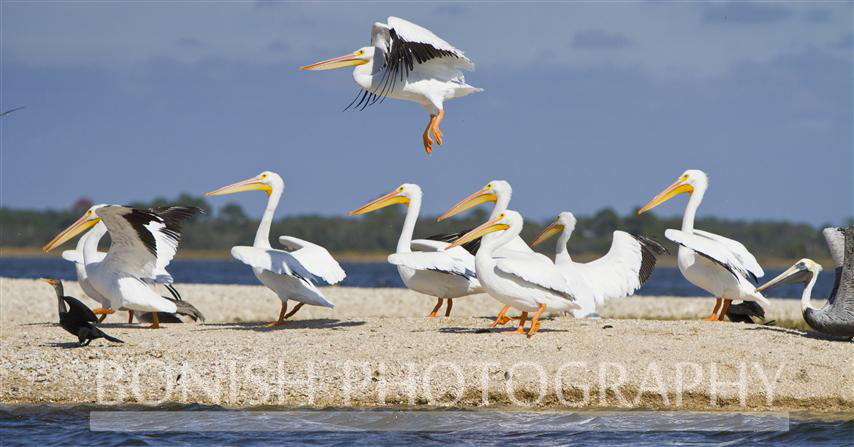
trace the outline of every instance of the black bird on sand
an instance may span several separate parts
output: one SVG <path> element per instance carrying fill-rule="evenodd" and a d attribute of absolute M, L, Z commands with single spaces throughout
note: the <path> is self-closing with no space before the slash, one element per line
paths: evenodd
<path fill-rule="evenodd" d="M 87 346 L 93 339 L 104 338 L 110 342 L 119 343 L 124 343 L 123 341 L 106 334 L 97 327 L 98 320 L 95 314 L 84 304 L 75 298 L 63 295 L 63 286 L 60 280 L 43 278 L 42 280 L 53 286 L 56 291 L 60 326 L 68 332 L 78 337 L 79 346 Z"/>

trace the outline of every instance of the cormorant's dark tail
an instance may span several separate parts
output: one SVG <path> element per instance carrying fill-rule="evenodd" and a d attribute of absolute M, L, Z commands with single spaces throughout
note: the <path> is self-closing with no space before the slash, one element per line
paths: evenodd
<path fill-rule="evenodd" d="M 125 342 L 119 339 L 108 335 L 102 332 L 101 331 L 102 336 L 107 340 L 114 343 L 123 343 Z"/>
<path fill-rule="evenodd" d="M 733 322 L 754 323 L 753 317 L 764 320 L 765 316 L 764 310 L 758 303 L 751 301 L 745 301 L 741 303 L 730 305 L 725 315 Z"/>

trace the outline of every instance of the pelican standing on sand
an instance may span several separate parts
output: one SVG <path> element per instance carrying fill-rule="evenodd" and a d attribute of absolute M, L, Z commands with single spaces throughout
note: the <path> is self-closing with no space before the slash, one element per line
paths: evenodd
<path fill-rule="evenodd" d="M 99 222 L 79 238 L 76 249 L 62 251 L 62 258 L 73 263 L 75 267 L 79 285 L 86 295 L 100 304 L 102 309 L 110 308 L 109 299 L 99 293 L 89 281 L 86 271 L 86 263 L 84 259 L 84 251 L 87 252 L 90 264 L 100 262 L 106 257 L 106 253 L 98 251 L 98 245 L 103 236 L 107 233 L 107 229 L 103 222 Z M 172 295 L 177 300 L 182 300 L 180 293 L 170 284 L 175 281 L 165 269 L 167 261 L 155 265 L 160 269 L 153 272 L 154 277 L 145 279 L 150 283 L 162 284 Z M 134 312 L 129 309 L 128 324 L 133 322 Z M 102 322 L 107 317 L 108 313 L 103 313 L 98 322 Z M 94 209 L 107 205 L 97 205 Z M 169 322 L 180 322 L 171 319 Z"/>
<path fill-rule="evenodd" d="M 346 55 L 304 66 L 299 70 L 326 70 L 355 66 L 353 73 L 354 80 L 362 90 L 348 107 L 364 108 L 386 97 L 417 102 L 428 112 L 430 118 L 422 136 L 424 148 L 428 155 L 432 153 L 431 133 L 440 146 L 443 142 L 443 135 L 439 126 L 444 117 L 444 101 L 483 91 L 466 83 L 462 70 L 474 71 L 475 66 L 461 51 L 423 27 L 396 17 L 388 17 L 388 24 L 374 23 L 371 32 L 371 45 Z"/>
<path fill-rule="evenodd" d="M 754 257 L 742 244 L 734 240 L 705 231 L 694 229 L 695 214 L 708 187 L 708 176 L 701 170 L 687 170 L 673 183 L 638 211 L 641 214 L 682 193 L 689 193 L 689 198 L 683 217 L 681 230 L 667 229 L 664 236 L 679 245 L 677 260 L 680 271 L 688 281 L 712 294 L 716 297 L 716 304 L 712 313 L 706 320 L 723 321 L 732 300 L 755 301 L 765 305 L 770 304 L 747 278 L 751 276 L 755 279 L 764 275 L 763 270 Z"/>
<path fill-rule="evenodd" d="M 438 221 L 444 220 L 480 204 L 491 202 L 495 203 L 488 220 L 493 220 L 504 213 L 508 208 L 512 195 L 512 188 L 508 181 L 500 180 L 492 180 L 482 188 L 460 201 L 439 217 Z M 502 256 L 522 258 L 532 262 L 538 262 L 548 266 L 554 266 L 553 261 L 546 256 L 532 250 L 517 233 L 515 237 L 511 238 L 503 244 L 495 247 L 495 253 Z M 510 319 L 505 316 L 511 306 L 505 305 L 499 314 L 493 326 L 506 323 Z M 497 234 L 487 233 L 482 238 L 483 242 L 498 238 Z M 583 291 L 583 284 L 578 284 L 578 295 L 586 295 L 588 291 Z M 586 303 L 587 299 L 581 299 Z"/>
<path fill-rule="evenodd" d="M 813 287 L 822 268 L 819 264 L 810 259 L 802 259 L 777 277 L 756 289 L 761 292 L 783 282 L 794 283 L 802 283 L 804 287 L 801 300 L 803 318 L 814 330 L 830 335 L 846 337 L 854 337 L 854 225 L 847 228 L 827 228 L 822 231 L 830 249 L 835 266 L 835 279 L 834 286 L 826 305 L 820 309 L 813 307 L 810 302 Z"/>
<path fill-rule="evenodd" d="M 483 291 L 475 273 L 475 265 L 474 256 L 461 246 L 446 250 L 448 242 L 426 239 L 412 240 L 415 225 L 418 219 L 422 197 L 421 187 L 414 184 L 404 184 L 393 191 L 350 212 L 351 216 L 365 214 L 395 204 L 403 204 L 408 208 L 395 253 L 388 257 L 389 263 L 397 266 L 401 279 L 409 289 L 437 298 L 438 302 L 428 317 L 435 317 L 446 298 L 447 300 L 446 317 L 450 315 L 453 304 L 453 299 L 482 292 Z"/>
<path fill-rule="evenodd" d="M 523 221 L 521 214 L 511 210 L 507 210 L 463 236 L 447 247 L 451 249 L 491 233 L 501 232 L 494 237 L 483 241 L 475 257 L 476 270 L 479 279 L 484 288 L 492 297 L 506 305 L 522 311 L 519 326 L 515 333 L 525 334 L 524 326 L 529 312 L 535 312 L 527 335 L 531 338 L 539 329 L 539 319 L 547 308 L 556 311 L 571 311 L 581 307 L 575 303 L 575 293 L 555 264 L 544 264 L 530 258 L 514 256 L 508 257 L 496 256 L 496 250 L 512 241 L 522 231 Z"/>
<path fill-rule="evenodd" d="M 573 314 L 577 317 L 596 317 L 596 306 L 603 306 L 607 300 L 631 295 L 647 281 L 656 264 L 656 256 L 665 253 L 666 249 L 656 241 L 639 235 L 633 235 L 623 231 L 614 231 L 611 247 L 605 255 L 595 260 L 585 263 L 573 262 L 566 246 L 578 221 L 571 212 L 561 212 L 557 218 L 540 233 L 530 246 L 535 246 L 558 234 L 554 261 L 571 283 L 585 282 L 593 294 L 578 296 L 577 301 L 581 308 Z M 582 301 L 582 296 L 589 298 Z"/>
<path fill-rule="evenodd" d="M 271 224 L 279 201 L 284 189 L 284 182 L 276 172 L 265 171 L 256 176 L 207 193 L 208 197 L 257 190 L 267 192 L 268 202 L 256 233 L 253 246 L 234 246 L 231 251 L 232 256 L 251 267 L 257 279 L 276 294 L 282 302 L 278 320 L 267 325 L 271 327 L 282 325 L 305 304 L 334 308 L 334 304 L 328 300 L 315 285 L 318 277 L 329 284 L 338 283 L 346 277 L 345 272 L 325 248 L 307 241 L 292 236 L 279 236 L 279 242 L 291 251 L 272 249 L 269 241 Z M 287 313 L 287 303 L 289 299 L 299 302 L 291 312 Z"/>
<path fill-rule="evenodd" d="M 184 314 L 192 318 L 204 320 L 204 316 L 191 304 L 161 296 L 152 289 L 146 278 L 152 278 L 169 263 L 177 251 L 181 235 L 181 223 L 201 211 L 197 208 L 187 207 L 174 207 L 151 210 L 138 209 L 117 205 L 96 205 L 86 211 L 83 216 L 59 234 L 42 249 L 46 252 L 101 222 L 105 224 L 112 241 L 109 251 L 102 260 L 92 259 L 92 250 L 83 250 L 87 280 L 98 293 L 109 300 L 110 309 L 96 309 L 95 313 L 113 313 L 115 309 L 153 312 L 151 329 L 160 328 L 157 312 Z"/>

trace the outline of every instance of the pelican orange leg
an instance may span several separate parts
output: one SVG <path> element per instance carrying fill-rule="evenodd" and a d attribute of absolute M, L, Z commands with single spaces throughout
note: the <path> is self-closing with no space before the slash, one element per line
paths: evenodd
<path fill-rule="evenodd" d="M 709 321 L 716 321 L 717 319 L 718 312 L 721 306 L 722 300 L 722 298 L 716 298 L 716 303 L 714 308 L 710 316 L 705 318 L 704 319 L 704 320 Z"/>
<path fill-rule="evenodd" d="M 505 305 L 504 307 L 498 315 L 496 319 L 491 326 L 491 327 L 495 327 L 499 325 L 503 325 L 507 323 L 511 319 L 508 317 L 506 317 L 506 312 L 510 309 L 510 305 Z"/>
<path fill-rule="evenodd" d="M 432 132 L 438 145 L 443 145 L 443 134 L 439 128 L 439 126 L 444 117 L 444 113 L 443 109 L 439 109 L 438 114 L 435 119 L 431 121 L 432 127 Z"/>
<path fill-rule="evenodd" d="M 448 300 L 447 298 L 447 305 L 445 315 L 445 317 L 449 317 L 450 316 L 453 304 L 453 299 L 449 298 Z"/>
<path fill-rule="evenodd" d="M 532 337 L 539 329 L 540 326 L 539 321 L 541 315 L 545 312 L 547 305 L 542 303 L 532 319 L 531 327 L 527 334 L 528 338 Z"/>
<path fill-rule="evenodd" d="M 728 299 L 724 299 L 723 306 L 718 317 L 717 321 L 724 321 L 725 317 L 726 317 L 726 313 L 729 307 L 732 300 Z"/>
<path fill-rule="evenodd" d="M 133 310 L 129 310 L 128 313 L 128 324 L 133 324 L 134 312 Z"/>
<path fill-rule="evenodd" d="M 303 307 L 304 303 L 298 303 L 294 308 L 294 309 L 284 316 L 284 319 L 287 319 L 294 315 L 298 311 Z"/>
<path fill-rule="evenodd" d="M 522 312 L 519 318 L 519 325 L 516 331 L 514 331 L 506 333 L 507 334 L 522 334 L 522 335 L 526 334 L 525 328 L 524 327 L 527 320 L 528 312 Z"/>
<path fill-rule="evenodd" d="M 426 128 L 425 129 L 422 137 L 425 150 L 428 155 L 432 154 L 432 146 L 433 142 L 430 136 L 430 132 L 433 128 L 433 123 L 437 115 L 431 114 L 430 119 Z"/>
<path fill-rule="evenodd" d="M 270 323 L 264 326 L 269 328 L 279 326 L 285 324 L 285 320 L 287 308 L 287 303 L 283 300 L 281 307 L 280 314 L 278 320 Z"/>
<path fill-rule="evenodd" d="M 147 327 L 150 329 L 158 329 L 160 328 L 159 321 L 158 312 L 152 312 L 152 316 L 153 322 L 150 326 Z"/>
<path fill-rule="evenodd" d="M 437 298 L 437 303 L 436 305 L 428 316 L 428 318 L 432 318 L 436 317 L 438 312 L 442 305 L 445 299 L 441 298 Z"/>

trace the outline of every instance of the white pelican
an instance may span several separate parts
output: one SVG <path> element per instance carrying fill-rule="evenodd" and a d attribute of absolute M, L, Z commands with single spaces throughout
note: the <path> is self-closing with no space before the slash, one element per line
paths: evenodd
<path fill-rule="evenodd" d="M 506 257 L 495 253 L 497 249 L 510 243 L 522 230 L 523 220 L 520 214 L 514 211 L 508 210 L 466 234 L 448 246 L 449 249 L 494 232 L 501 232 L 494 237 L 483 241 L 475 257 L 476 272 L 483 287 L 492 297 L 506 305 L 522 311 L 519 327 L 515 333 L 525 334 L 524 325 L 527 319 L 528 312 L 535 312 L 530 329 L 526 334 L 530 337 L 539 330 L 539 318 L 547 308 L 557 311 L 570 311 L 581 308 L 575 301 L 575 293 L 559 269 L 553 263 L 545 264 L 531 258 L 515 256 Z"/>
<path fill-rule="evenodd" d="M 835 269 L 835 277 L 834 286 L 825 306 L 819 309 L 810 304 L 812 290 L 818 277 L 823 267 L 811 259 L 803 258 L 781 274 L 757 289 L 761 291 L 775 286 L 780 283 L 800 283 L 804 285 L 801 298 L 802 316 L 809 326 L 818 331 L 830 335 L 846 337 L 854 337 L 854 225 L 846 228 L 827 228 L 822 231 L 830 249 Z"/>
<path fill-rule="evenodd" d="M 582 296 L 576 297 L 581 308 L 573 314 L 577 317 L 596 317 L 596 306 L 604 305 L 608 299 L 621 298 L 632 294 L 646 282 L 655 266 L 656 256 L 666 252 L 665 248 L 657 242 L 646 237 L 633 235 L 623 231 L 614 231 L 611 247 L 605 255 L 595 260 L 585 263 L 573 262 L 567 248 L 567 244 L 576 225 L 576 219 L 571 212 L 561 212 L 555 220 L 540 233 L 530 246 L 535 246 L 555 235 L 559 235 L 556 245 L 555 256 L 555 263 L 563 272 L 571 284 L 582 282 L 586 283 L 592 293 L 585 296 L 592 299 L 583 300 Z"/>
<path fill-rule="evenodd" d="M 444 101 L 483 91 L 466 83 L 462 70 L 474 71 L 475 66 L 461 51 L 423 27 L 396 17 L 388 17 L 388 24 L 374 23 L 371 32 L 371 45 L 346 55 L 304 66 L 299 70 L 327 70 L 355 66 L 353 73 L 354 80 L 362 90 L 348 107 L 364 108 L 386 97 L 417 102 L 429 112 L 430 118 L 422 137 L 424 148 L 428 155 L 432 152 L 431 132 L 440 146 L 444 140 L 439 126 L 444 117 Z"/>
<path fill-rule="evenodd" d="M 174 256 L 180 240 L 181 222 L 201 211 L 197 208 L 185 207 L 176 207 L 154 210 L 145 210 L 116 205 L 98 205 L 89 209 L 83 216 L 48 243 L 42 250 L 48 251 L 101 222 L 105 224 L 112 241 L 109 251 L 102 260 L 92 259 L 90 250 L 83 251 L 87 280 L 96 292 L 109 300 L 110 305 L 106 312 L 110 314 L 113 309 L 153 312 L 151 329 L 160 328 L 157 312 L 186 314 L 194 319 L 204 319 L 200 312 L 189 303 L 160 296 L 145 279 L 154 277 Z"/>
<path fill-rule="evenodd" d="M 291 251 L 272 249 L 269 241 L 271 224 L 279 201 L 284 189 L 284 182 L 276 172 L 265 171 L 256 176 L 206 193 L 207 197 L 256 190 L 266 191 L 268 198 L 267 205 L 257 230 L 253 246 L 234 246 L 231 251 L 232 256 L 251 267 L 257 279 L 263 284 L 277 294 L 282 303 L 278 320 L 267 325 L 271 327 L 285 324 L 285 320 L 294 314 L 305 304 L 334 308 L 334 304 L 326 299 L 315 285 L 318 277 L 329 284 L 338 283 L 346 277 L 345 272 L 325 248 L 307 241 L 292 236 L 279 236 L 279 242 Z M 286 314 L 288 299 L 299 302 L 291 312 Z"/>
<path fill-rule="evenodd" d="M 107 232 L 107 228 L 103 222 L 99 222 L 79 238 L 76 249 L 62 251 L 62 258 L 73 263 L 75 267 L 79 285 L 86 295 L 101 304 L 99 311 L 101 315 L 99 322 L 103 321 L 109 314 L 105 310 L 110 308 L 110 301 L 96 290 L 90 283 L 86 271 L 86 263 L 84 259 L 84 251 L 88 253 L 89 264 L 100 262 L 106 257 L 106 253 L 98 251 L 98 245 L 100 241 Z M 171 275 L 165 269 L 166 262 L 156 264 L 153 278 L 145 278 L 150 284 L 162 284 L 172 295 L 177 300 L 182 300 L 180 293 L 170 284 L 174 281 Z M 134 314 L 133 310 L 129 310 L 128 324 L 132 323 Z M 91 208 L 95 210 L 106 205 L 96 205 Z M 168 322 L 180 322 L 180 320 L 171 320 Z"/>
<path fill-rule="evenodd" d="M 681 230 L 667 229 L 664 236 L 679 245 L 678 254 L 678 267 L 688 281 L 712 294 L 716 297 L 716 305 L 707 320 L 723 321 L 732 300 L 755 301 L 766 305 L 770 304 L 747 278 L 751 276 L 755 279 L 764 275 L 763 270 L 754 257 L 742 244 L 734 240 L 708 232 L 694 229 L 695 214 L 702 200 L 708 185 L 707 175 L 701 170 L 686 170 L 678 180 L 664 190 L 637 212 L 641 214 L 682 193 L 686 193 L 690 196 L 684 213 Z"/>
<path fill-rule="evenodd" d="M 438 221 L 444 220 L 480 204 L 490 202 L 495 204 L 488 219 L 492 220 L 507 211 L 512 195 L 512 188 L 508 181 L 501 180 L 492 180 L 482 188 L 460 201 L 439 217 Z M 549 265 L 554 265 L 550 258 L 532 250 L 518 234 L 506 243 L 496 248 L 496 253 L 503 256 L 513 256 L 525 258 L 529 260 L 543 263 Z M 506 323 L 510 319 L 505 316 L 510 307 L 506 304 L 499 314 L 493 326 Z M 486 234 L 483 238 L 483 242 L 499 237 L 495 234 Z M 579 293 L 583 286 L 579 284 Z"/>
<path fill-rule="evenodd" d="M 365 214 L 395 204 L 407 205 L 406 215 L 395 253 L 388 257 L 389 263 L 397 266 L 401 279 L 409 289 L 437 298 L 438 302 L 428 317 L 435 317 L 442 305 L 444 300 L 448 300 L 445 316 L 449 316 L 453 305 L 452 299 L 483 292 L 475 272 L 474 256 L 462 247 L 444 250 L 450 244 L 447 242 L 427 239 L 412 240 L 414 228 L 418 219 L 422 197 L 421 187 L 414 184 L 404 184 L 393 191 L 350 212 L 351 216 Z"/>

